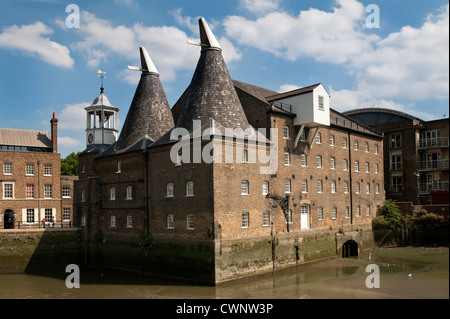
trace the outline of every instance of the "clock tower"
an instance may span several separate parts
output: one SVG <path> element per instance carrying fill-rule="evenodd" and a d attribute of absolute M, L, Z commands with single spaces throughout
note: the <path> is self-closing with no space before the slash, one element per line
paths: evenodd
<path fill-rule="evenodd" d="M 111 104 L 104 92 L 103 84 L 103 80 L 105 72 L 102 70 L 98 70 L 99 75 L 102 79 L 101 93 L 96 97 L 92 104 L 85 108 L 87 116 L 86 121 L 86 142 L 88 148 L 92 148 L 106 146 L 114 144 L 116 142 L 118 133 L 117 126 L 117 113 L 119 109 Z"/>

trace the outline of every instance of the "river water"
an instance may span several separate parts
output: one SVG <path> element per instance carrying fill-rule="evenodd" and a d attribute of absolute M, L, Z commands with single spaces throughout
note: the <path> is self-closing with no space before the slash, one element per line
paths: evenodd
<path fill-rule="evenodd" d="M 335 258 L 296 266 L 270 273 L 224 283 L 215 287 L 139 275 L 104 269 L 80 269 L 80 288 L 67 289 L 65 279 L 57 276 L 40 276 L 24 274 L 0 274 L 0 299 L 186 299 L 356 299 L 406 299 L 410 298 L 435 299 L 449 299 L 449 248 L 419 248 L 405 247 L 403 248 L 377 248 L 365 252 L 358 258 L 343 259 Z M 365 272 L 368 264 L 376 264 L 380 271 L 379 288 L 367 288 L 366 281 L 371 272 Z"/>

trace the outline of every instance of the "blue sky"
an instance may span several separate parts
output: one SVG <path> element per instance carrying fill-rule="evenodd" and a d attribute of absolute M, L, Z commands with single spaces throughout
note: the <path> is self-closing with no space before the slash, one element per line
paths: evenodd
<path fill-rule="evenodd" d="M 232 0 L 226 1 L 208 0 L 152 0 L 146 1 L 128 0 L 94 1 L 26 0 L 0 0 L 0 127 L 31 129 L 49 131 L 51 114 L 55 111 L 59 121 L 59 150 L 63 158 L 73 151 L 82 151 L 85 147 L 85 107 L 89 105 L 99 93 L 100 83 L 96 69 L 103 68 L 107 73 L 104 82 L 105 92 L 112 104 L 120 108 L 119 121 L 124 122 L 139 79 L 139 72 L 127 71 L 127 65 L 139 65 L 139 46 L 145 46 L 158 70 L 171 107 L 190 83 L 199 55 L 199 48 L 186 43 L 186 39 L 198 39 L 198 17 L 205 17 L 219 41 L 232 78 L 280 92 L 321 82 L 330 94 L 332 107 L 341 112 L 357 108 L 372 107 L 389 108 L 409 113 L 425 120 L 439 119 L 449 112 L 449 1 L 433 0 L 428 1 L 384 0 Z M 66 6 L 75 3 L 80 10 L 80 28 L 68 28 Z M 379 7 L 379 27 L 370 28 L 366 21 L 375 12 L 366 10 L 371 3 Z"/>

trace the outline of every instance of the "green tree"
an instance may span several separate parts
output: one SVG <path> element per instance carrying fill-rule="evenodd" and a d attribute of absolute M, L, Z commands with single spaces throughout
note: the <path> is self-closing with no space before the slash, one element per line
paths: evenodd
<path fill-rule="evenodd" d="M 73 152 L 70 154 L 65 158 L 61 159 L 61 174 L 63 175 L 76 176 L 78 175 L 78 156 L 80 152 L 77 153 Z"/>
<path fill-rule="evenodd" d="M 399 220 L 401 217 L 401 212 L 398 206 L 391 200 L 387 200 L 381 208 L 380 211 L 380 215 L 384 216 L 387 219 Z"/>

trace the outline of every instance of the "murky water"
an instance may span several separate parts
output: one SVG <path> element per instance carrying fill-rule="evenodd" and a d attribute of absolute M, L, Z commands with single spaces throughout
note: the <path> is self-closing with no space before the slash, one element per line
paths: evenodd
<path fill-rule="evenodd" d="M 357 259 L 344 259 L 336 258 L 293 267 L 280 271 L 225 283 L 215 287 L 172 281 L 160 278 L 146 277 L 112 270 L 88 269 L 81 269 L 81 288 L 68 289 L 65 284 L 65 278 L 60 278 L 22 274 L 0 274 L 0 299 L 120 299 L 327 299 L 363 299 L 408 298 L 429 298 L 436 299 L 449 298 L 449 248 L 415 248 L 407 247 L 378 249 L 366 252 Z M 366 269 L 367 264 L 377 264 L 380 270 L 380 288 L 367 289 L 366 280 L 370 274 Z"/>

